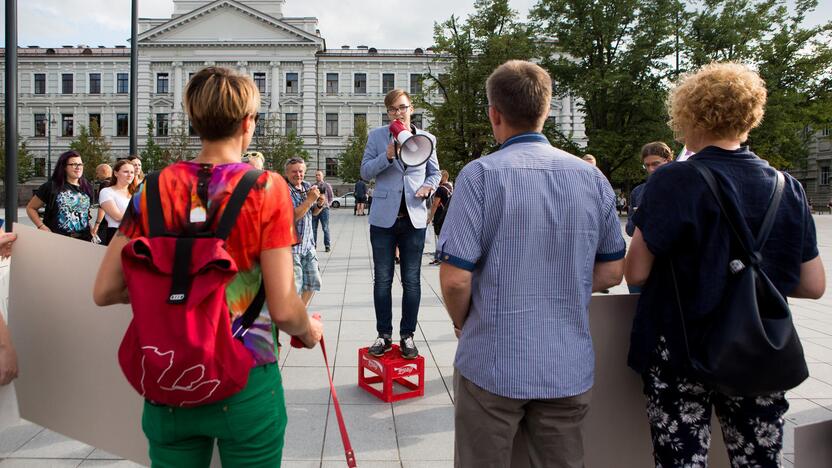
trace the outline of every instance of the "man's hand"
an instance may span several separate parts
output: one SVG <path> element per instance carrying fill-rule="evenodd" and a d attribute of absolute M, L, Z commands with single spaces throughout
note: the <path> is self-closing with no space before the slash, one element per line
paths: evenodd
<path fill-rule="evenodd" d="M 13 233 L 2 233 L 0 236 L 0 257 L 5 259 L 11 256 L 13 242 L 17 239 L 17 235 Z"/>
<path fill-rule="evenodd" d="M 395 158 L 396 154 L 395 153 L 395 148 L 393 143 L 389 143 L 387 147 L 387 152 L 386 150 L 387 158 L 390 162 L 391 161 Z"/>
<path fill-rule="evenodd" d="M 12 380 L 18 376 L 18 365 L 17 356 L 15 351 L 11 344 L 7 344 L 3 345 L 0 345 L 0 385 L 8 385 Z"/>
<path fill-rule="evenodd" d="M 321 340 L 323 333 L 323 325 L 319 318 L 319 314 L 315 314 L 309 318 L 309 327 L 306 333 L 298 337 L 308 349 L 314 348 Z"/>
<path fill-rule="evenodd" d="M 325 194 L 321 194 L 317 201 L 319 206 L 325 206 L 327 203 L 327 199 Z"/>
<path fill-rule="evenodd" d="M 432 191 L 432 187 L 423 186 L 415 193 L 415 197 L 425 199 L 429 197 Z"/>
<path fill-rule="evenodd" d="M 321 195 L 320 190 L 317 186 L 314 185 L 308 190 L 306 199 L 309 200 L 313 202 L 317 200 Z"/>

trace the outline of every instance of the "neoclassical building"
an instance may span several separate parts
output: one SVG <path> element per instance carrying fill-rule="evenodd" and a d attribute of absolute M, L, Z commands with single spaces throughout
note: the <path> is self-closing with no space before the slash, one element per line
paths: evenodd
<path fill-rule="evenodd" d="M 176 125 L 185 125 L 181 96 L 189 76 L 206 65 L 226 66 L 251 75 L 262 93 L 261 116 L 277 123 L 279 133 L 297 131 L 310 155 L 309 169 L 323 168 L 328 176 L 337 181 L 337 160 L 359 119 L 364 119 L 371 128 L 388 122 L 382 98 L 392 88 L 404 88 L 414 94 L 422 93 L 422 77 L 429 71 L 438 76 L 442 71 L 442 59 L 427 48 L 397 50 L 380 48 L 383 44 L 328 47 L 315 17 L 284 17 L 284 0 L 173 0 L 174 12 L 169 19 L 140 19 L 138 42 L 139 52 L 138 89 L 138 146 L 142 149 L 147 135 L 146 122 L 152 119 L 157 143 L 167 144 Z M 42 175 L 78 133 L 79 126 L 97 122 L 116 155 L 126 155 L 129 147 L 129 80 L 130 50 L 127 46 L 105 47 L 76 46 L 44 47 L 32 45 L 19 48 L 19 133 L 35 155 Z M 550 116 L 564 133 L 583 143 L 585 139 L 582 115 L 570 97 L 553 102 Z M 430 124 L 430 116 L 417 108 L 413 122 L 424 127 Z M 189 142 L 196 150 L 198 138 L 192 135 Z M 439 99 L 438 94 L 426 98 Z"/>

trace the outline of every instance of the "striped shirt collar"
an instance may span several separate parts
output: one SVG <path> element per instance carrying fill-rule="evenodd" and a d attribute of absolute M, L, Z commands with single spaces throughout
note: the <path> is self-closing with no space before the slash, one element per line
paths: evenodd
<path fill-rule="evenodd" d="M 531 132 L 526 132 L 515 135 L 506 140 L 500 147 L 501 150 L 511 145 L 519 143 L 527 143 L 531 142 L 544 143 L 550 144 L 548 140 L 542 133 L 529 131 Z"/>

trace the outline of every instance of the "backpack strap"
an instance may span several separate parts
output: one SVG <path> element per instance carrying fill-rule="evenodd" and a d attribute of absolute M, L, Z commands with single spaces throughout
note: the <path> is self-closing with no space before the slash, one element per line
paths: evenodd
<path fill-rule="evenodd" d="M 727 222 L 735 236 L 751 261 L 758 263 L 762 260 L 759 252 L 764 245 L 772 229 L 778 207 L 782 198 L 785 180 L 783 174 L 777 170 L 775 184 L 768 208 L 764 216 L 764 220 L 754 240 L 754 244 L 749 243 L 747 239 L 741 234 L 726 208 L 723 202 L 718 183 L 709 168 L 700 162 L 689 158 L 688 162 L 698 171 L 705 181 L 718 204 Z"/>
<path fill-rule="evenodd" d="M 264 171 L 253 169 L 245 173 L 233 191 L 220 219 L 214 237 L 225 240 L 230 234 L 249 192 Z"/>
<path fill-rule="evenodd" d="M 166 234 L 165 224 L 159 187 L 159 182 L 160 172 L 152 172 L 146 176 L 144 183 L 146 194 L 146 205 L 149 228 L 149 237 L 158 237 Z"/>
<path fill-rule="evenodd" d="M 241 339 L 247 333 L 248 329 L 252 326 L 259 315 L 266 300 L 266 296 L 264 283 L 261 276 L 261 281 L 260 286 L 256 295 L 246 310 L 241 317 L 239 328 L 233 332 L 233 336 Z"/>

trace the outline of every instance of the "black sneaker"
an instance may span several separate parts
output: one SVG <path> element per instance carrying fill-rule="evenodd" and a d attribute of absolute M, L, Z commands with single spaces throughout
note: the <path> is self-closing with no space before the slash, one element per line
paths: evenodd
<path fill-rule="evenodd" d="M 384 354 L 392 349 L 392 340 L 390 335 L 379 335 L 374 342 L 368 349 L 368 354 L 377 357 L 382 357 Z"/>
<path fill-rule="evenodd" d="M 413 335 L 407 335 L 401 338 L 400 344 L 400 348 L 401 356 L 406 359 L 414 359 L 418 357 L 419 353 L 416 347 L 413 339 Z"/>
<path fill-rule="evenodd" d="M 326 246 L 325 248 L 325 252 L 330 252 L 331 250 L 330 246 Z"/>

